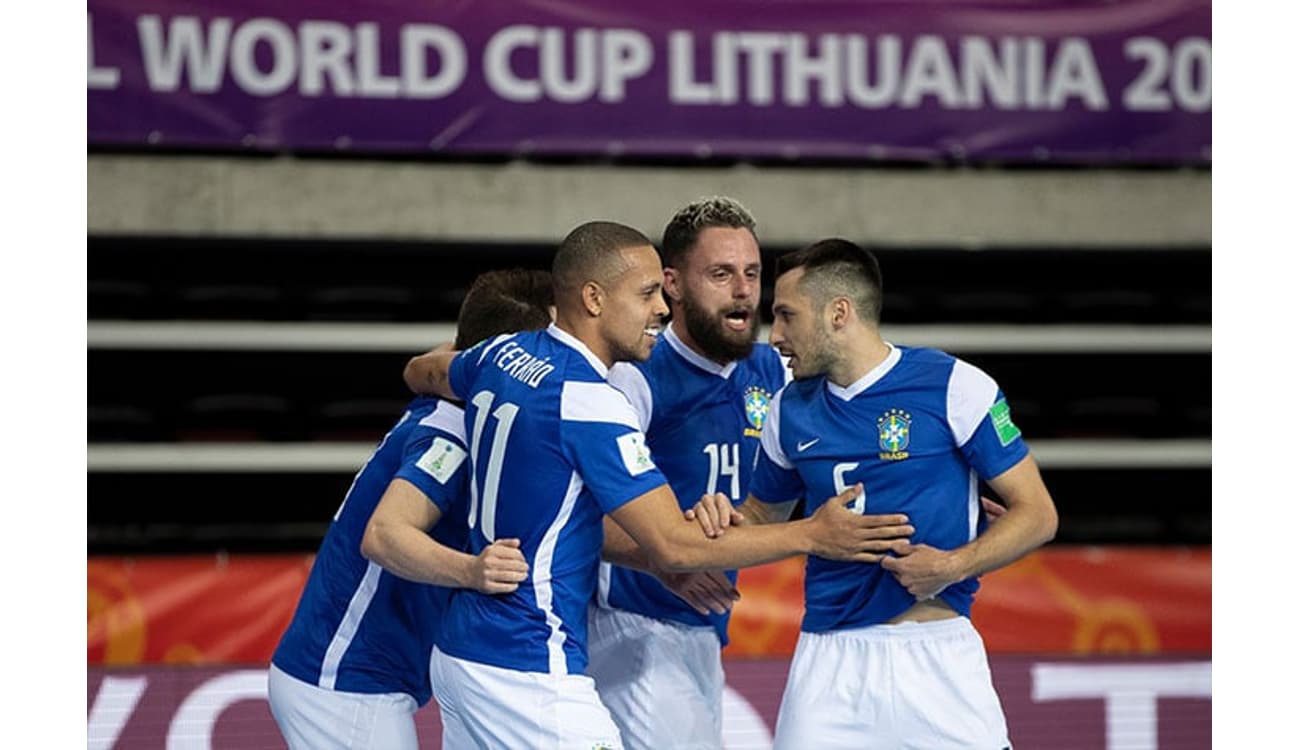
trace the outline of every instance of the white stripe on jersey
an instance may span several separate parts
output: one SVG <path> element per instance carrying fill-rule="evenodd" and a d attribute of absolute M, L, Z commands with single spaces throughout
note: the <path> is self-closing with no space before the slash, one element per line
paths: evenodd
<path fill-rule="evenodd" d="M 532 577 L 537 606 L 544 614 L 551 631 L 547 644 L 550 674 L 568 674 L 567 664 L 563 648 L 565 636 L 561 630 L 562 622 L 553 610 L 553 591 L 551 585 L 551 568 L 558 537 L 569 519 L 584 485 L 583 480 L 577 472 L 573 472 L 565 497 L 557 515 L 540 542 L 534 561 Z"/>
<path fill-rule="evenodd" d="M 977 526 L 982 510 L 979 498 L 979 482 L 977 474 L 973 468 L 968 472 L 968 526 L 969 536 L 967 541 L 973 541 L 977 535 Z"/>
<path fill-rule="evenodd" d="M 637 367 L 621 361 L 610 368 L 608 382 L 626 396 L 638 418 L 641 431 L 647 432 L 651 423 L 653 411 L 653 394 L 643 373 Z"/>
<path fill-rule="evenodd" d="M 432 412 L 419 421 L 419 425 L 439 429 L 456 437 L 462 442 L 466 440 L 463 409 L 447 401 L 440 401 Z"/>
<path fill-rule="evenodd" d="M 639 430 L 639 421 L 626 396 L 606 382 L 564 381 L 561 397 L 561 419 L 566 421 L 595 422 L 625 425 L 631 429 Z"/>
<path fill-rule="evenodd" d="M 784 386 L 770 401 L 769 407 L 760 436 L 760 445 L 771 461 L 783 469 L 789 470 L 794 468 L 793 464 L 780 446 L 780 407 L 783 395 L 786 389 Z"/>
<path fill-rule="evenodd" d="M 376 592 L 379 579 L 383 569 L 376 563 L 370 562 L 363 578 L 353 596 L 343 618 L 330 643 L 323 660 L 318 685 L 325 689 L 333 690 L 341 661 L 356 634 L 358 627 Z"/>
<path fill-rule="evenodd" d="M 948 421 L 957 445 L 961 446 L 969 441 L 994 402 L 998 388 L 996 382 L 980 369 L 957 358 L 950 376 L 947 394 Z"/>
<path fill-rule="evenodd" d="M 487 344 L 482 347 L 477 363 L 482 364 L 483 360 L 492 349 L 502 343 L 516 336 L 518 333 L 504 333 L 498 335 Z"/>
<path fill-rule="evenodd" d="M 612 570 L 612 564 L 602 560 L 599 565 L 597 587 L 597 605 L 604 608 L 609 608 L 609 595 L 611 586 Z"/>

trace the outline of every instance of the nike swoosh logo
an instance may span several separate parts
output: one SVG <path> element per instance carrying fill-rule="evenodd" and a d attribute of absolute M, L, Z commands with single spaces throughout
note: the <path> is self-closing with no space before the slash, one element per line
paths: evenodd
<path fill-rule="evenodd" d="M 801 442 L 797 444 L 797 452 L 802 452 L 809 448 L 813 445 L 820 441 L 820 438 L 815 438 L 811 440 L 806 442 Z"/>

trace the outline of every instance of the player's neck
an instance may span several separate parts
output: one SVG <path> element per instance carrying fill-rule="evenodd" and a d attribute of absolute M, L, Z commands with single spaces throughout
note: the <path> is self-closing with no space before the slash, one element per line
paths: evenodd
<path fill-rule="evenodd" d="M 575 321 L 572 317 L 557 311 L 555 327 L 570 335 L 586 346 L 588 350 L 608 368 L 613 365 L 612 356 L 608 347 L 600 335 L 594 319 L 579 319 Z"/>
<path fill-rule="evenodd" d="M 891 348 L 880 336 L 878 330 L 870 328 L 863 333 L 845 338 L 840 344 L 841 357 L 832 365 L 827 374 L 828 380 L 838 386 L 849 387 L 880 365 L 888 358 Z"/>

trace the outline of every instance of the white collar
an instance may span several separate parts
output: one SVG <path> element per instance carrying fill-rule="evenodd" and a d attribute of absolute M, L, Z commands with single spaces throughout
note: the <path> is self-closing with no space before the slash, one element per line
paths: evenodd
<path fill-rule="evenodd" d="M 888 342 L 884 342 L 891 350 L 883 361 L 856 381 L 845 388 L 833 383 L 827 378 L 826 383 L 828 391 L 833 395 L 845 401 L 851 400 L 872 385 L 877 382 L 895 366 L 901 358 L 901 351 Z"/>
<path fill-rule="evenodd" d="M 608 379 L 608 368 L 590 349 L 586 344 L 571 334 L 559 328 L 556 324 L 552 322 L 545 331 L 562 343 L 574 349 L 583 356 L 603 379 Z"/>
<path fill-rule="evenodd" d="M 725 365 L 721 365 L 693 350 L 681 340 L 670 323 L 665 329 L 662 336 L 673 350 L 693 365 L 709 373 L 716 375 L 725 379 L 729 377 L 736 367 L 736 361 L 730 361 Z"/>

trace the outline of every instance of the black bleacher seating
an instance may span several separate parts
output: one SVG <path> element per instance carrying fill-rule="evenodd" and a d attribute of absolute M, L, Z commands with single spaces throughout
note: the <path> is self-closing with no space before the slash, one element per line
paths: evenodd
<path fill-rule="evenodd" d="M 417 296 L 409 289 L 397 286 L 354 286 L 330 287 L 312 291 L 308 297 L 308 309 L 307 320 L 324 321 L 391 322 L 418 319 L 418 310 L 414 310 Z"/>
<path fill-rule="evenodd" d="M 293 406 L 288 398 L 272 393 L 216 393 L 196 397 L 183 406 L 175 433 L 178 440 L 193 442 L 248 442 L 293 440 L 301 437 L 297 420 L 293 418 Z"/>
<path fill-rule="evenodd" d="M 283 289 L 271 284 L 228 284 L 199 284 L 182 288 L 177 291 L 176 316 L 183 319 L 201 321 L 209 320 L 224 321 L 271 321 L 291 318 L 294 312 Z"/>
<path fill-rule="evenodd" d="M 484 270 L 509 266 L 548 268 L 552 248 L 542 245 L 166 238 L 90 237 L 88 258 L 90 320 L 451 322 L 472 278 Z M 114 349 L 92 347 L 88 352 L 90 441 L 345 441 L 373 444 L 389 429 L 410 397 L 399 377 L 410 352 Z M 1143 249 L 962 250 L 878 248 L 885 279 L 885 325 L 1052 324 L 1210 325 L 1210 253 L 1207 248 Z M 313 550 L 357 467 L 329 472 L 190 474 L 90 472 L 88 539 L 92 553 L 208 550 Z M 1210 353 L 1067 351 L 953 351 L 997 378 L 1027 439 L 1207 439 L 1211 431 Z M 1210 532 L 1209 468 L 1044 468 L 1063 520 L 1057 540 L 1078 543 L 1209 543 Z M 769 323 L 775 255 L 793 247 L 765 247 L 761 315 Z"/>

